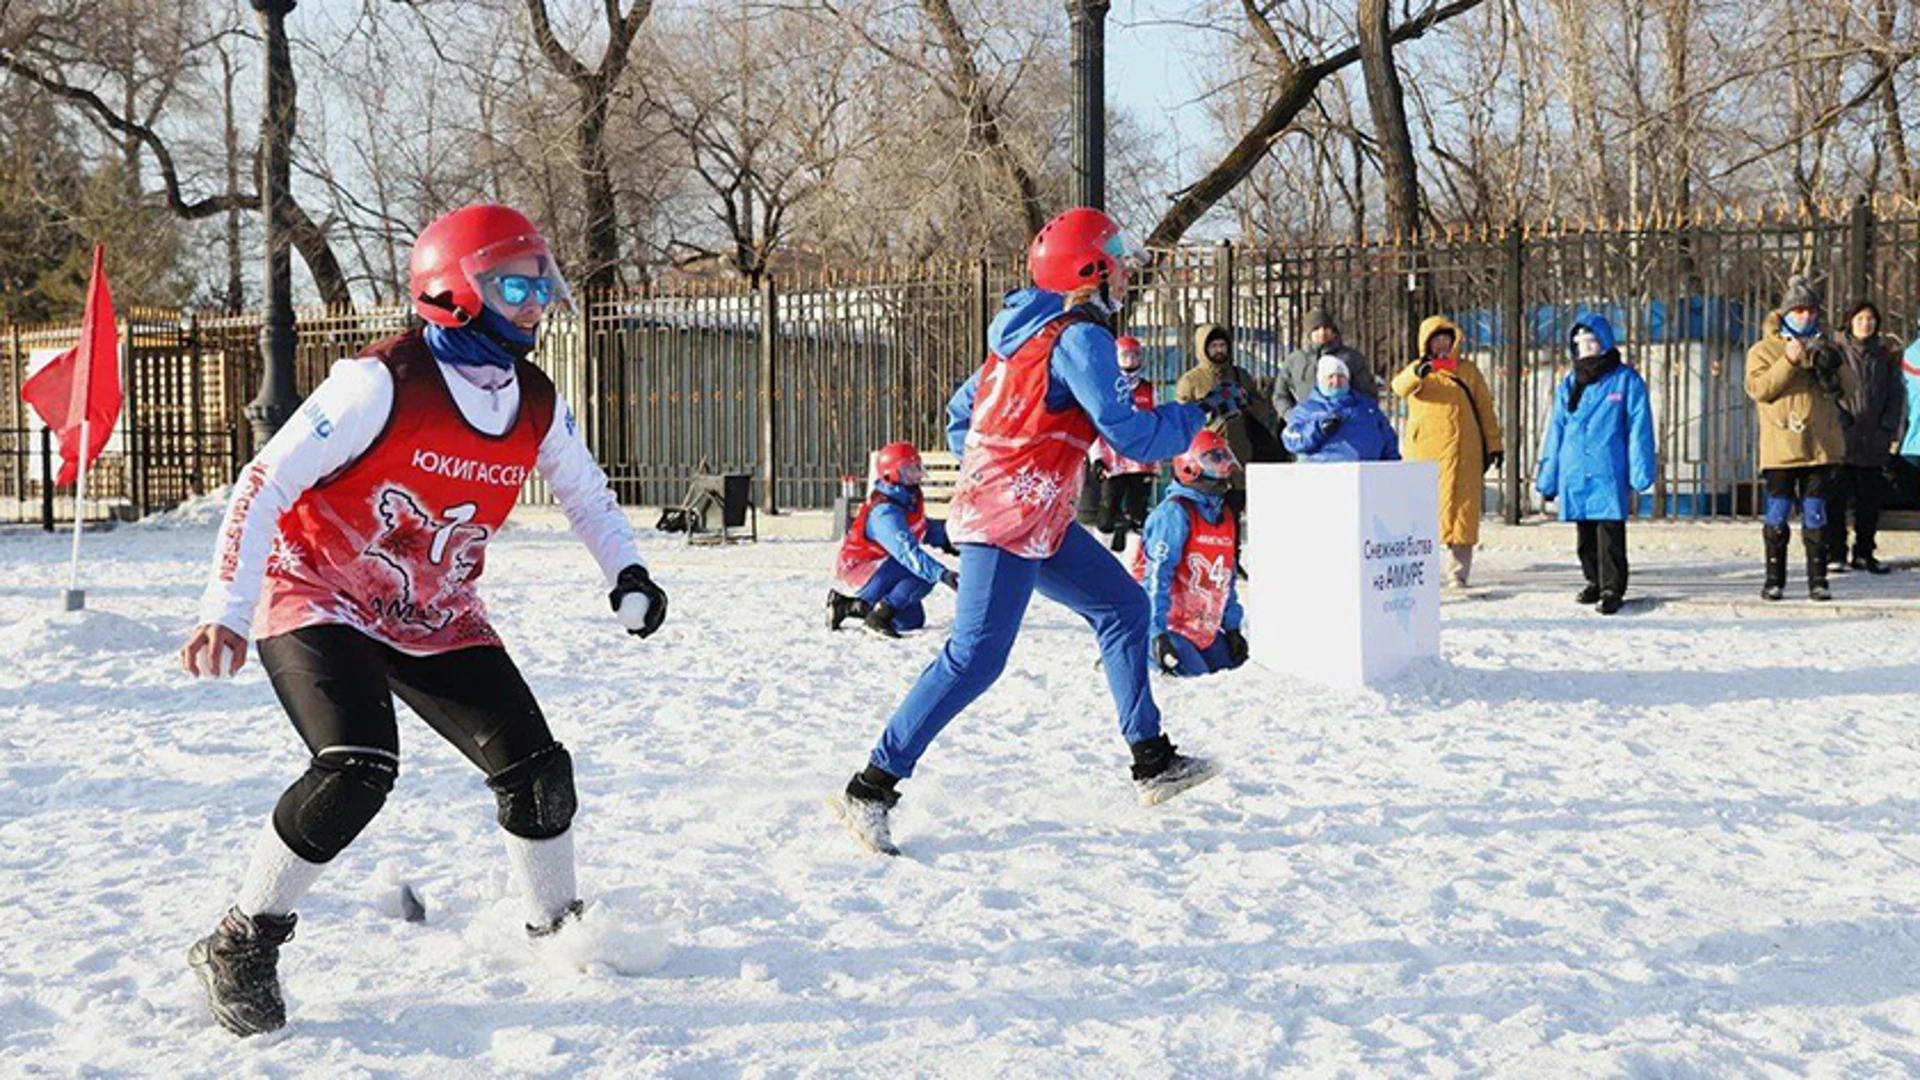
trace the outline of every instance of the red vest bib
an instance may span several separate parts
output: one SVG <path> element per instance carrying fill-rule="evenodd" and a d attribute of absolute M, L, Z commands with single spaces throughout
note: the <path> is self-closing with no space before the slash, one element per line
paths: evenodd
<path fill-rule="evenodd" d="M 381 360 L 392 374 L 395 392 L 386 428 L 358 459 L 304 493 L 283 516 L 266 572 L 267 616 L 258 637 L 265 638 L 315 624 L 346 624 L 409 654 L 428 655 L 466 647 L 499 645 L 475 586 L 483 571 L 487 543 L 509 516 L 555 415 L 555 391 L 548 377 L 524 360 L 515 364 L 521 403 L 513 425 L 499 437 L 485 435 L 464 420 L 418 330 L 373 345 L 363 355 Z"/>
<path fill-rule="evenodd" d="M 1074 522 L 1076 505 L 1083 482 L 1086 453 L 1094 438 L 1094 424 L 1077 403 L 1055 414 L 1046 405 L 1051 355 L 1062 332 L 1084 318 L 1069 313 L 1054 319 L 1007 359 L 990 354 L 980 374 L 970 428 L 961 462 L 961 474 L 949 509 L 948 530 L 953 542 L 987 544 L 1024 558 L 1046 559 L 1057 551 Z"/>
<path fill-rule="evenodd" d="M 1105 468 L 1108 476 L 1131 475 L 1157 475 L 1158 467 L 1156 463 L 1142 462 L 1123 457 L 1102 438 L 1096 445 L 1095 450 L 1098 459 Z M 1151 411 L 1154 407 L 1154 391 L 1151 383 L 1143 379 L 1133 387 L 1133 403 L 1136 411 Z"/>
<path fill-rule="evenodd" d="M 882 545 L 868 536 L 866 527 L 872 510 L 888 498 L 876 490 L 857 513 L 844 538 L 836 562 L 835 583 L 837 590 L 846 595 L 854 595 L 864 588 L 878 570 L 891 556 Z M 916 541 L 924 541 L 927 528 L 923 499 L 917 498 L 907 514 L 909 528 Z"/>
<path fill-rule="evenodd" d="M 1219 522 L 1210 524 L 1192 501 L 1180 499 L 1188 520 L 1188 537 L 1179 555 L 1169 595 L 1168 628 L 1203 649 L 1211 647 L 1220 632 L 1235 573 L 1236 526 L 1232 512 L 1224 509 Z M 1146 565 L 1145 544 L 1135 555 L 1134 577 L 1144 580 Z"/>

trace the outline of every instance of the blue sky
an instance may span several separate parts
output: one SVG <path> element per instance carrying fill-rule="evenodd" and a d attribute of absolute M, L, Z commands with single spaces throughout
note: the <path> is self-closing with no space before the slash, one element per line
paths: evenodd
<path fill-rule="evenodd" d="M 1149 129 L 1170 140 L 1183 177 L 1202 164 L 1193 154 L 1212 142 L 1211 128 L 1200 106 L 1190 103 L 1204 88 L 1193 72 L 1214 36 L 1203 29 L 1169 24 L 1170 20 L 1191 20 L 1198 5 L 1192 0 L 1114 0 L 1107 24 L 1107 77 L 1109 101 L 1132 112 Z"/>

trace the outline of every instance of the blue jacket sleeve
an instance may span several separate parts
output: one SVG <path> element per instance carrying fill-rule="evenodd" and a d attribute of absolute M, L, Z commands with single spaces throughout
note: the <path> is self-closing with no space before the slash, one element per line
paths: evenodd
<path fill-rule="evenodd" d="M 1178 567 L 1180 555 L 1185 549 L 1189 531 L 1186 511 L 1172 500 L 1167 500 L 1155 509 L 1146 522 L 1142 542 L 1146 557 L 1146 565 L 1143 583 L 1148 595 L 1150 610 L 1149 638 L 1167 633 L 1173 580 Z"/>
<path fill-rule="evenodd" d="M 970 430 L 971 420 L 979 376 L 978 370 L 951 395 L 947 406 L 948 421 L 946 432 L 949 449 L 957 457 L 963 455 L 967 436 Z"/>
<path fill-rule="evenodd" d="M 1061 335 L 1050 363 L 1051 374 L 1065 383 L 1077 404 L 1088 413 L 1100 435 L 1123 457 L 1146 462 L 1163 461 L 1185 451 L 1204 424 L 1204 413 L 1198 406 L 1165 402 L 1150 410 L 1137 410 L 1133 404 L 1132 387 L 1119 370 L 1112 336 L 1098 326 L 1082 323 L 1071 326 Z"/>
<path fill-rule="evenodd" d="M 1558 495 L 1558 453 L 1566 421 L 1566 387 L 1564 381 L 1556 389 L 1549 425 L 1541 443 L 1535 488 L 1544 499 L 1556 499 Z"/>
<path fill-rule="evenodd" d="M 901 563 L 910 573 L 929 583 L 938 583 L 945 571 L 945 567 L 925 552 L 908 527 L 906 515 L 898 505 L 888 502 L 875 507 L 866 520 L 868 538 L 880 544 L 893 559 Z"/>
<path fill-rule="evenodd" d="M 1654 431 L 1651 416 L 1648 392 L 1644 379 L 1636 372 L 1632 372 L 1628 384 L 1626 404 L 1629 424 L 1629 480 L 1634 491 L 1645 491 L 1652 488 L 1656 479 L 1657 463 Z"/>
<path fill-rule="evenodd" d="M 1325 437 L 1320 431 L 1318 424 L 1323 412 L 1316 407 L 1313 398 L 1297 404 L 1289 417 L 1282 435 L 1282 443 L 1288 451 L 1297 455 L 1317 452 L 1324 442 Z"/>
<path fill-rule="evenodd" d="M 1223 612 L 1222 621 L 1222 629 L 1237 631 L 1241 628 L 1244 616 L 1243 609 L 1238 598 L 1237 582 L 1238 578 L 1237 572 L 1230 582 L 1227 602 Z"/>

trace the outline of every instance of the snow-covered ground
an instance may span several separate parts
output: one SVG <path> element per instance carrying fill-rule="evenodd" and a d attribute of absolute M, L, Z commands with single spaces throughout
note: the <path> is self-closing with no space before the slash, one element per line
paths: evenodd
<path fill-rule="evenodd" d="M 1920 1073 L 1920 585 L 1913 536 L 1890 545 L 1910 567 L 1888 579 L 1837 578 L 1834 606 L 1757 603 L 1758 527 L 1635 529 L 1636 586 L 1649 599 L 1614 620 L 1575 607 L 1571 530 L 1554 526 L 1495 531 L 1477 574 L 1490 591 L 1445 605 L 1445 658 L 1384 692 L 1331 692 L 1257 671 L 1159 688 L 1175 740 L 1228 761 L 1227 777 L 1153 812 L 1135 807 L 1090 635 L 1060 608 L 1038 601 L 1005 678 L 935 746 L 897 814 L 898 861 L 858 854 L 821 802 L 860 762 L 882 718 L 939 643 L 951 600 L 932 600 L 934 631 L 897 644 L 818 626 L 827 544 L 784 540 L 721 551 L 650 541 L 674 614 L 656 640 L 631 641 L 609 615 L 585 553 L 549 520 L 507 532 L 492 550 L 486 588 L 508 641 L 580 766 L 582 886 L 601 906 L 589 956 L 535 957 L 513 926 L 490 796 L 468 764 L 407 716 L 401 781 L 384 814 L 321 881 L 282 960 L 294 1020 L 281 1034 L 240 1042 L 212 1025 L 182 955 L 227 903 L 251 839 L 303 757 L 256 666 L 234 683 L 194 684 L 173 666 L 213 538 L 204 516 L 90 536 L 89 612 L 56 615 L 66 539 L 0 531 L 0 1074 L 111 1077 L 1439 1076 L 1910 1076 Z M 430 908 L 424 925 L 394 916 L 396 881 L 412 881 Z"/>

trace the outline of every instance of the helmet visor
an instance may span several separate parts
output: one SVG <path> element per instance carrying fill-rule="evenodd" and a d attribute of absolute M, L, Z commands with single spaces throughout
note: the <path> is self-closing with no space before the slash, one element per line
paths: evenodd
<path fill-rule="evenodd" d="M 571 292 L 545 241 L 536 234 L 526 234 L 501 240 L 475 251 L 461 260 L 461 270 L 485 304 L 499 314 L 511 318 L 528 310 L 571 306 Z"/>
<path fill-rule="evenodd" d="M 1217 447 L 1208 449 L 1198 454 L 1196 459 L 1200 469 L 1201 475 L 1216 479 L 1228 479 L 1240 465 L 1238 459 L 1230 449 Z"/>
<path fill-rule="evenodd" d="M 1109 298 L 1117 304 L 1127 297 L 1130 279 L 1145 262 L 1145 249 L 1123 231 L 1116 231 L 1101 244 L 1101 251 L 1111 259 L 1113 268 L 1108 277 L 1107 284 Z"/>

